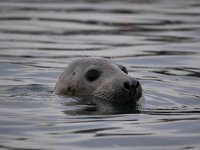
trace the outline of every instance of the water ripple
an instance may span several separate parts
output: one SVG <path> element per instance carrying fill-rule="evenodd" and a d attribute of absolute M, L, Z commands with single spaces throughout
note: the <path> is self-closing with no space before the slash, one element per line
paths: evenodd
<path fill-rule="evenodd" d="M 138 149 L 145 150 L 172 149 L 176 150 L 185 149 L 192 149 L 196 150 L 200 148 L 199 142 L 200 84 L 199 80 L 200 74 L 200 43 L 199 33 L 200 29 L 199 9 L 200 5 L 199 0 L 126 0 L 122 1 L 100 0 L 55 0 L 1 0 L 0 5 L 0 120 L 0 149 L 16 149 L 20 150 L 29 149 L 43 150 L 48 149 L 76 149 L 80 150 L 89 149 Z M 136 77 L 141 82 L 144 93 L 144 100 L 141 107 L 113 107 L 105 104 L 103 109 L 97 109 L 94 105 L 79 103 L 74 99 L 60 97 L 53 94 L 53 89 L 57 80 L 64 69 L 71 61 L 81 57 L 89 56 L 99 56 L 107 58 L 126 66 L 130 75 Z"/>

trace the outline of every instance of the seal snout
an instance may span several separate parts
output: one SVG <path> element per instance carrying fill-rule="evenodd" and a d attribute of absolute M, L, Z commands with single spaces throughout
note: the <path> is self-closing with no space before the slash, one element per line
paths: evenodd
<path fill-rule="evenodd" d="M 123 84 L 123 88 L 127 91 L 129 92 L 136 91 L 140 86 L 140 82 L 137 80 L 133 80 L 129 81 L 125 81 Z"/>

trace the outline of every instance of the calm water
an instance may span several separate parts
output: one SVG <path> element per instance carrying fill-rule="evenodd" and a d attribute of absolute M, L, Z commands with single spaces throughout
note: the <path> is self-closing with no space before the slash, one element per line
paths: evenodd
<path fill-rule="evenodd" d="M 68 149 L 85 150 L 91 149 L 128 150 L 183 150 L 187 149 L 200 150 L 200 30 L 200 0 L 125 0 L 121 1 L 107 0 L 42 0 L 0 0 L 0 149 L 5 150 L 64 150 Z M 104 112 L 93 110 L 87 105 L 76 104 L 73 99 L 60 97 L 53 94 L 53 89 L 58 78 L 66 66 L 73 60 L 84 56 L 99 56 L 108 58 L 127 67 L 131 75 L 139 79 L 143 87 L 145 100 L 140 108 L 135 111 L 118 111 L 114 113 L 112 111 Z"/>

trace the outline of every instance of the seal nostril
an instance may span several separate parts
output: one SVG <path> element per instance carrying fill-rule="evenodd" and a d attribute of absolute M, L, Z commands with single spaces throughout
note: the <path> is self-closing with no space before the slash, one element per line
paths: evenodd
<path fill-rule="evenodd" d="M 138 80 L 136 83 L 136 88 L 139 88 L 140 84 L 140 82 Z"/>
<path fill-rule="evenodd" d="M 130 82 L 124 82 L 124 84 L 123 84 L 125 89 L 130 90 L 131 86 Z"/>

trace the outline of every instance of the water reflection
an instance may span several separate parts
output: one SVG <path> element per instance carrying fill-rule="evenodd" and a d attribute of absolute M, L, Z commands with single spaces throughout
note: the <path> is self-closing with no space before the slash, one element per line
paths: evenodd
<path fill-rule="evenodd" d="M 141 105 L 137 105 L 133 104 L 126 106 L 128 105 L 113 104 L 106 102 L 101 102 L 93 103 L 89 104 L 83 101 L 82 102 L 78 102 L 81 100 L 75 100 L 75 102 L 66 102 L 65 105 L 67 109 L 69 106 L 72 107 L 71 110 L 65 110 L 64 113 L 68 115 L 103 115 L 120 114 L 137 114 L 141 113 Z"/>

